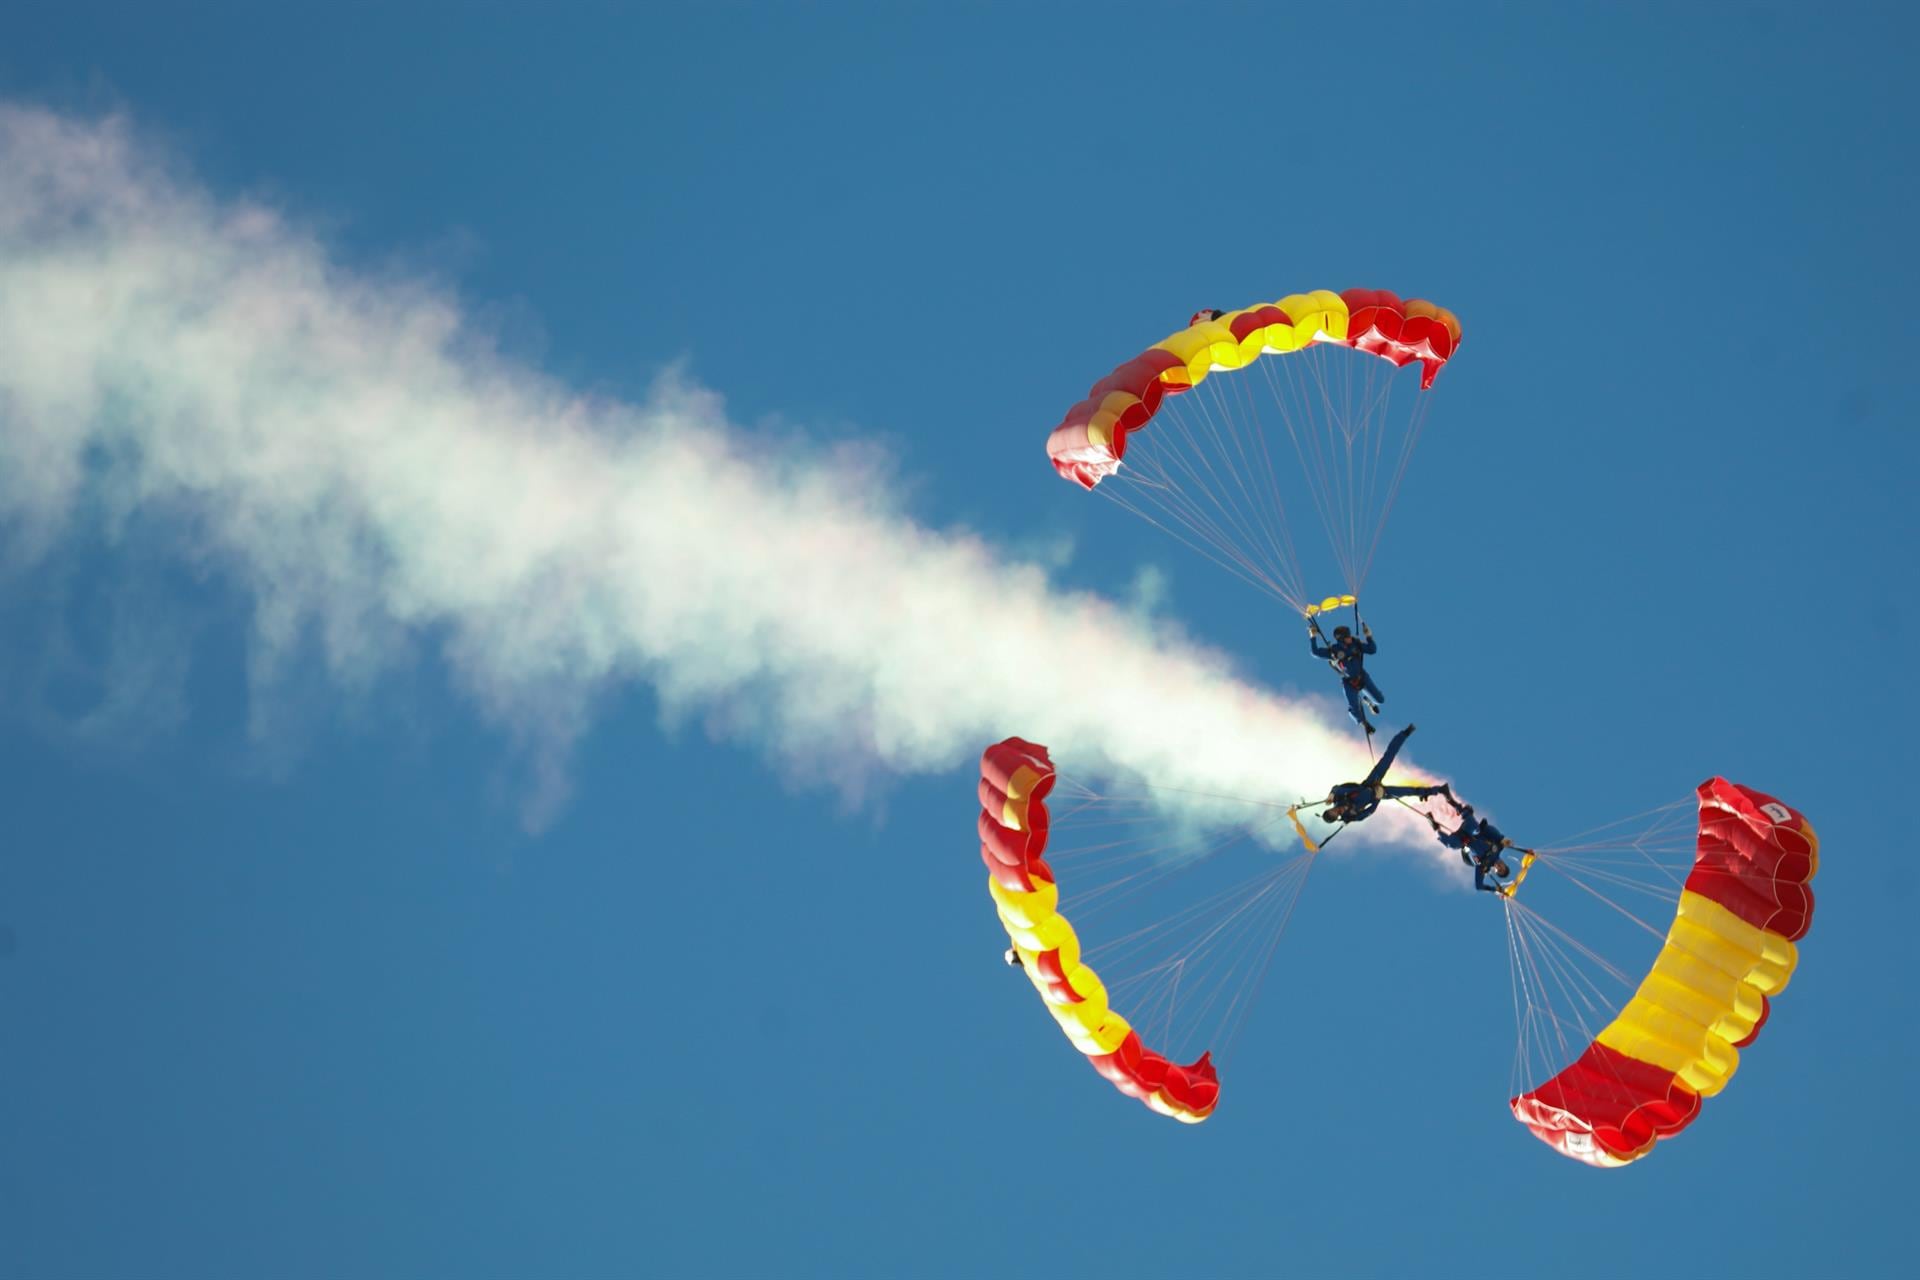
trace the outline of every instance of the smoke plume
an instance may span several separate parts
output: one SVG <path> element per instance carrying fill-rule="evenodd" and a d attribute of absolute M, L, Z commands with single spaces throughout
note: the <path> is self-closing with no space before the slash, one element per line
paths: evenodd
<path fill-rule="evenodd" d="M 718 396 L 670 374 L 644 403 L 613 403 L 580 394 L 490 348 L 442 290 L 344 269 L 317 239 L 274 209 L 211 195 L 119 120 L 79 120 L 32 109 L 0 108 L 0 528 L 17 567 L 82 536 L 141 540 L 227 577 L 253 601 L 250 674 L 261 689 L 315 651 L 335 679 L 365 685 L 404 652 L 442 653 L 454 684 L 540 761 L 543 804 L 557 803 L 568 746 L 586 729 L 595 702 L 622 682 L 646 681 L 673 715 L 697 714 L 761 748 L 782 771 L 850 786 L 876 774 L 966 770 L 985 744 L 1013 732 L 1048 745 L 1084 774 L 1140 777 L 1189 791 L 1260 797 L 1311 796 L 1368 766 L 1351 728 L 1236 677 L 1223 659 L 1101 598 L 1056 588 L 1043 568 L 1014 561 L 978 536 L 922 527 L 861 476 L 858 457 L 799 450 L 777 455 L 729 425 Z M 1374 836 L 1413 835 L 1406 816 L 1383 811 Z M 1063 680 L 1069 661 L 1083 662 L 1098 678 Z"/>

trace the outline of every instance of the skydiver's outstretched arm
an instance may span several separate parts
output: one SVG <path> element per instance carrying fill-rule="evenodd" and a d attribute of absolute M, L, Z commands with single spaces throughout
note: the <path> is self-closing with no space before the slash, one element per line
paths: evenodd
<path fill-rule="evenodd" d="M 1472 866 L 1473 860 L 1465 847 L 1465 842 L 1459 830 L 1449 831 L 1441 826 L 1431 813 L 1424 813 L 1439 843 L 1448 848 L 1458 850 L 1464 864 Z"/>
<path fill-rule="evenodd" d="M 1373 655 L 1377 653 L 1377 645 L 1369 626 L 1363 622 L 1361 626 L 1363 637 L 1361 651 L 1367 655 Z"/>

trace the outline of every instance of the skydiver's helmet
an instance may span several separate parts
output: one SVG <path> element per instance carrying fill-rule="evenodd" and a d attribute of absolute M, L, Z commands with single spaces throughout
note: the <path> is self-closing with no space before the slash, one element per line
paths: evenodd
<path fill-rule="evenodd" d="M 1224 313 L 1217 309 L 1201 309 L 1193 314 L 1189 322 L 1189 328 L 1218 319 Z"/>
<path fill-rule="evenodd" d="M 1333 634 L 1335 638 L 1340 640 L 1349 639 L 1352 634 L 1350 628 L 1344 625 L 1339 625 L 1334 628 Z"/>

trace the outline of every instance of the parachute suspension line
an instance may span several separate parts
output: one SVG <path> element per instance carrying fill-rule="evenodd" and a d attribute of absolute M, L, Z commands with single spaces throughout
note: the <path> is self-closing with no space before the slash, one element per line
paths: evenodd
<path fill-rule="evenodd" d="M 1146 793 L 1164 793 L 1228 801 L 1255 807 L 1273 809 L 1283 809 L 1288 806 L 1283 802 L 1229 793 L 1214 792 L 1149 783 L 1142 783 L 1141 790 Z"/>
<path fill-rule="evenodd" d="M 1316 860 L 1314 852 L 1308 852 L 1302 861 L 1298 881 L 1286 905 L 1285 912 L 1276 926 L 1270 930 L 1265 951 L 1256 969 L 1257 977 L 1251 993 L 1236 1017 L 1232 1019 L 1222 1045 L 1222 1053 L 1231 1053 L 1247 1016 L 1260 997 L 1281 937 L 1288 926 Z M 1228 1011 L 1231 1015 L 1233 1010 L 1231 1005 Z"/>
<path fill-rule="evenodd" d="M 1244 833 L 1231 833 L 1196 853 L 1180 856 L 1187 847 L 1171 840 L 1147 844 L 1136 839 L 1111 842 L 1088 851 L 1105 853 L 1113 849 L 1122 849 L 1121 853 L 1094 860 L 1080 860 L 1077 850 L 1065 850 L 1056 861 L 1063 866 L 1071 866 L 1076 872 L 1124 866 L 1130 863 L 1142 864 L 1138 869 L 1094 887 L 1080 887 L 1074 894 L 1082 917 L 1097 915 L 1104 908 L 1125 900 L 1159 881 L 1199 864 L 1239 840 Z M 1141 821 L 1158 824 L 1156 819 L 1144 816 Z"/>
<path fill-rule="evenodd" d="M 1265 369 L 1273 401 L 1281 412 L 1321 524 L 1351 593 L 1358 593 L 1360 573 L 1355 549 L 1359 500 L 1354 442 L 1362 440 L 1361 459 L 1365 457 L 1363 436 L 1377 399 L 1371 390 L 1371 361 L 1360 366 L 1370 385 L 1360 398 L 1366 406 L 1355 427 L 1353 382 L 1356 368 L 1349 360 L 1341 363 L 1337 388 L 1329 382 L 1327 365 L 1332 347 L 1315 346 L 1275 366 L 1269 361 Z"/>
<path fill-rule="evenodd" d="M 1210 518 L 1197 502 L 1188 502 L 1196 525 L 1205 528 L 1212 539 L 1252 563 L 1257 563 L 1247 549 L 1253 545 L 1252 518 L 1243 505 L 1247 500 L 1243 468 L 1228 468 L 1228 477 L 1222 477 L 1215 461 L 1241 445 L 1231 423 L 1222 423 L 1211 411 L 1212 406 L 1189 391 L 1163 400 L 1161 408 L 1166 419 L 1158 436 L 1146 435 L 1147 447 L 1169 477 L 1183 477 L 1193 492 L 1208 498 L 1219 519 Z"/>
<path fill-rule="evenodd" d="M 1297 869 L 1290 866 L 1268 871 L 1234 892 L 1234 909 L 1182 953 L 1180 962 L 1217 952 L 1224 966 L 1218 979 L 1210 982 L 1200 1004 L 1190 1007 L 1190 1016 L 1202 1023 L 1225 991 L 1231 988 L 1237 1001 L 1246 984 L 1249 971 L 1243 969 L 1249 949 L 1239 944 L 1242 937 L 1258 937 L 1271 931 L 1265 927 L 1279 909 L 1273 905 L 1297 894 L 1297 882 L 1291 894 L 1286 891 L 1290 880 L 1297 881 Z"/>
<path fill-rule="evenodd" d="M 1231 384 L 1254 425 L 1253 436 L 1259 443 L 1267 491 L 1271 498 L 1273 517 L 1270 523 L 1277 534 L 1277 551 L 1283 564 L 1289 567 L 1294 581 L 1305 596 L 1305 582 L 1286 507 L 1280 467 L 1276 465 L 1273 433 L 1262 410 L 1263 400 L 1256 392 L 1251 379 L 1234 379 Z"/>
<path fill-rule="evenodd" d="M 1353 361 L 1343 361 L 1340 370 L 1340 394 L 1337 414 L 1328 412 L 1329 425 L 1337 428 L 1340 439 L 1331 442 L 1330 452 L 1340 459 L 1339 476 L 1342 490 L 1339 494 L 1336 509 L 1343 517 L 1342 539 L 1336 549 L 1344 579 L 1350 583 L 1353 578 L 1354 566 L 1348 553 L 1351 545 L 1357 497 L 1354 491 L 1353 438 L 1351 431 L 1344 425 L 1352 422 L 1353 400 L 1352 387 L 1354 374 Z M 1324 392 L 1327 372 L 1317 350 L 1313 356 L 1315 363 L 1311 370 L 1320 381 Z"/>
<path fill-rule="evenodd" d="M 1116 478 L 1131 484 L 1099 486 L 1103 490 L 1134 488 L 1135 494 L 1109 493 L 1126 507 L 1243 578 L 1297 608 L 1303 608 L 1306 595 L 1297 552 L 1288 529 L 1277 471 L 1262 431 L 1244 429 L 1238 416 L 1258 420 L 1258 412 L 1239 379 L 1210 378 L 1195 390 L 1167 397 L 1153 425 L 1129 436 L 1126 463 Z M 1188 536 L 1148 516 L 1139 503 L 1149 501 Z M 1236 394 L 1241 402 L 1239 416 L 1227 396 Z"/>
<path fill-rule="evenodd" d="M 1253 543 L 1246 515 L 1238 510 L 1224 483 L 1211 474 L 1213 457 L 1226 448 L 1223 431 L 1200 409 L 1182 413 L 1178 403 L 1187 396 L 1168 397 L 1153 426 L 1129 435 L 1126 462 L 1114 480 L 1095 489 L 1241 578 L 1297 608 L 1304 606 L 1297 559 L 1289 554 L 1278 558 L 1270 568 L 1250 554 Z M 1144 507 L 1149 502 L 1173 524 L 1155 519 Z M 1210 443 L 1198 443 L 1203 434 Z"/>
<path fill-rule="evenodd" d="M 1252 557 L 1259 550 L 1271 511 L 1249 487 L 1251 468 L 1247 452 L 1247 431 L 1240 427 L 1220 391 L 1220 379 L 1210 379 L 1200 387 L 1164 399 L 1162 405 L 1185 448 L 1173 449 L 1174 436 L 1170 434 L 1155 443 L 1169 447 L 1169 462 L 1179 461 L 1199 492 L 1207 496 L 1230 527 L 1229 548 Z M 1292 567 L 1275 554 L 1271 563 L 1283 582 Z M 1225 466 L 1230 455 L 1238 459 L 1239 466 Z M 1274 542 L 1269 536 L 1264 541 L 1270 549 Z"/>
<path fill-rule="evenodd" d="M 1190 549 L 1219 565 L 1256 588 L 1267 593 L 1291 608 L 1303 608 L 1297 596 L 1249 564 L 1242 555 L 1222 553 L 1216 549 L 1220 544 L 1215 538 L 1197 529 L 1189 536 L 1155 518 L 1143 505 L 1129 500 L 1119 484 L 1109 480 L 1094 490 L 1125 510 L 1159 529 Z M 1158 482 L 1146 481 L 1137 476 L 1127 477 L 1124 473 L 1115 480 L 1127 479 L 1134 492 L 1143 494 L 1149 488 L 1163 487 Z M 1170 502 L 1162 498 L 1163 508 L 1172 514 Z M 1184 516 L 1176 516 L 1181 522 L 1193 527 Z"/>
<path fill-rule="evenodd" d="M 1509 1076 L 1508 1096 L 1517 1096 L 1521 1091 L 1521 1083 L 1528 1073 L 1527 1045 L 1531 1021 L 1531 1000 L 1524 1001 L 1529 1012 L 1523 1016 L 1523 977 L 1518 954 L 1519 945 L 1511 900 L 1503 900 L 1503 919 L 1507 936 L 1511 997 L 1515 1029 L 1515 1048 Z"/>
<path fill-rule="evenodd" d="M 1571 969 L 1552 941 L 1535 926 L 1536 917 L 1527 906 L 1510 900 L 1509 913 L 1516 926 L 1524 962 L 1531 980 L 1528 1013 L 1533 1029 L 1529 1046 L 1546 1057 L 1549 1050 L 1559 1061 L 1569 1061 L 1577 1054 L 1573 1044 L 1592 1041 L 1593 1031 L 1583 1010 L 1596 1011 L 1590 1001 L 1570 981 Z M 1567 1038 L 1571 1030 L 1576 1038 L 1572 1043 Z M 1564 1008 L 1569 1016 L 1562 1017 L 1560 1009 Z"/>
<path fill-rule="evenodd" d="M 1377 543 L 1391 505 L 1392 489 L 1389 490 L 1387 503 L 1376 503 L 1376 497 L 1386 436 L 1384 424 L 1370 431 L 1373 448 L 1367 471 L 1365 490 L 1366 510 L 1379 512 L 1368 546 L 1368 553 L 1361 563 L 1361 577 L 1365 577 L 1370 567 L 1373 549 Z M 1391 401 L 1397 382 L 1389 375 L 1386 379 L 1379 418 L 1381 424 L 1392 420 Z M 1424 406 L 1424 400 L 1416 400 L 1415 411 Z"/>
<path fill-rule="evenodd" d="M 1232 903 L 1232 910 L 1179 953 L 1143 974 L 1111 984 L 1109 991 L 1121 993 L 1123 1001 L 1139 1008 L 1141 997 L 1130 993 L 1144 982 L 1155 988 L 1158 998 L 1172 998 L 1177 987 L 1198 993 L 1167 1012 L 1166 1030 L 1169 1040 L 1179 1036 L 1171 1018 L 1179 1014 L 1197 1036 L 1204 1028 L 1205 1038 L 1224 1054 L 1231 1046 L 1222 1042 L 1220 1032 L 1234 1010 L 1250 1007 L 1249 989 L 1265 971 L 1303 885 L 1310 860 L 1296 857 L 1228 890 L 1203 908 L 1182 913 L 1204 924 L 1219 903 Z M 1102 946 L 1100 965 L 1108 970 L 1114 968 L 1109 949 Z M 1204 967 L 1203 977 L 1194 978 L 1196 965 Z M 1224 1013 L 1214 1016 L 1224 998 Z"/>
<path fill-rule="evenodd" d="M 1530 1070 L 1532 1054 L 1538 1051 L 1544 1059 L 1552 1050 L 1545 1043 L 1549 1034 L 1558 1033 L 1553 1019 L 1541 1015 L 1546 1003 L 1543 986 L 1522 919 L 1509 909 L 1506 915 L 1513 926 L 1514 963 L 1520 970 L 1527 1026 L 1522 1036 L 1523 1051 L 1528 1055 Z"/>
<path fill-rule="evenodd" d="M 1362 584 L 1366 578 L 1394 504 L 1430 400 L 1418 392 L 1406 426 L 1396 443 L 1393 473 L 1382 494 L 1380 482 L 1392 413 L 1393 395 L 1404 371 L 1382 360 L 1367 363 L 1365 405 L 1358 430 L 1363 458 L 1361 490 L 1351 505 L 1350 543 L 1347 552 L 1354 566 L 1354 580 Z M 1369 438 L 1372 446 L 1372 458 L 1365 458 Z M 1363 523 L 1368 514 L 1373 515 L 1370 529 Z"/>
<path fill-rule="evenodd" d="M 1310 370 L 1321 389 L 1329 433 L 1330 453 L 1337 450 L 1344 463 L 1339 472 L 1344 493 L 1338 509 L 1344 516 L 1344 529 L 1335 549 L 1351 591 L 1358 594 L 1357 527 L 1361 501 L 1354 447 L 1356 440 L 1362 440 L 1360 459 L 1365 460 L 1364 436 L 1371 429 L 1376 401 L 1372 390 L 1377 369 L 1375 361 L 1356 362 L 1347 358 L 1340 361 L 1340 397 L 1336 413 L 1327 385 L 1325 361 L 1316 350 Z M 1366 405 L 1356 418 L 1355 372 L 1363 373 L 1360 403 Z"/>
<path fill-rule="evenodd" d="M 1427 394 L 1419 391 L 1402 429 L 1392 429 L 1395 390 L 1407 371 L 1378 358 L 1344 359 L 1331 375 L 1326 362 L 1342 349 L 1335 344 L 1316 344 L 1286 359 L 1258 361 L 1273 404 L 1285 425 L 1314 509 L 1351 593 L 1358 595 L 1370 571 L 1432 402 Z M 1388 435 L 1398 436 L 1390 448 Z"/>
<path fill-rule="evenodd" d="M 1361 565 L 1360 576 L 1363 580 L 1369 572 L 1395 505 L 1400 487 L 1410 463 L 1418 439 L 1424 428 L 1431 402 L 1426 392 L 1416 392 L 1419 398 L 1414 409 L 1410 412 L 1408 429 L 1401 445 L 1394 469 Z"/>
<path fill-rule="evenodd" d="M 1526 1064 L 1528 1077 L 1543 1080 L 1555 1074 L 1553 1062 L 1570 1062 L 1578 1055 L 1565 1038 L 1571 1028 L 1578 1043 L 1592 1043 L 1597 1037 L 1595 1026 L 1611 1021 L 1615 1007 L 1624 1000 L 1614 1000 L 1574 963 L 1566 948 L 1548 930 L 1589 956 L 1595 954 L 1525 905 L 1510 902 L 1510 908 L 1533 967 L 1538 998 L 1528 1009 L 1531 1021 L 1552 1029 L 1554 1042 L 1550 1047 L 1544 1035 L 1534 1034 L 1530 1047 L 1540 1058 L 1536 1069 L 1530 1055 Z M 1588 1064 L 1602 1066 L 1623 1090 L 1630 1088 L 1610 1059 L 1601 1058 Z M 1607 971 L 1629 993 L 1634 983 L 1610 964 Z M 1539 976 L 1543 973 L 1552 978 L 1559 995 L 1557 1001 Z M 1536 950 L 1545 963 L 1533 960 Z"/>
<path fill-rule="evenodd" d="M 1667 935 L 1588 884 L 1579 876 L 1553 861 L 1543 857 L 1540 864 L 1556 872 L 1580 889 L 1606 905 L 1664 944 Z"/>
<path fill-rule="evenodd" d="M 1556 847 L 1548 850 L 1559 862 L 1561 872 L 1573 877 L 1578 873 L 1665 901 L 1675 900 L 1684 887 L 1683 876 L 1672 867 L 1663 864 L 1656 855 L 1665 854 L 1669 859 L 1690 864 L 1695 841 L 1694 823 L 1690 802 L 1683 801 L 1607 826 L 1611 828 L 1650 817 L 1655 820 L 1623 842 L 1608 840 Z M 1629 873 L 1651 873 L 1660 880 L 1659 885 Z M 1631 856 L 1609 857 L 1607 853 Z"/>
<path fill-rule="evenodd" d="M 1571 960 L 1560 942 L 1547 934 L 1551 927 L 1539 912 L 1507 899 L 1507 908 L 1521 942 L 1532 979 L 1526 1012 L 1533 1032 L 1523 1041 L 1524 1067 L 1529 1076 L 1534 1072 L 1534 1054 L 1545 1067 L 1552 1061 L 1570 1061 L 1576 1044 L 1594 1041 L 1594 1022 L 1611 1018 L 1611 1001 Z M 1558 929 L 1552 930 L 1564 939 L 1571 937 Z M 1569 1028 L 1575 1040 L 1569 1045 Z"/>
<path fill-rule="evenodd" d="M 1573 842 L 1653 818 L 1647 829 L 1632 838 L 1637 840 L 1670 826 L 1691 830 L 1693 820 L 1692 813 L 1697 801 L 1689 797 L 1583 830 L 1545 847 L 1550 848 L 1555 852 L 1562 854 L 1579 849 L 1616 848 L 1620 847 L 1616 841 L 1610 839 L 1601 844 L 1590 843 L 1582 845 Z"/>
<path fill-rule="evenodd" d="M 1242 910 L 1250 900 L 1246 882 L 1237 883 L 1122 935 L 1084 949 L 1084 956 L 1106 960 L 1123 959 L 1138 953 L 1142 944 L 1168 931 L 1210 918 L 1221 908 L 1229 904 L 1239 904 Z M 1270 869 L 1253 878 L 1257 881 L 1279 873 Z"/>
<path fill-rule="evenodd" d="M 1611 925 L 1609 944 L 1603 948 L 1540 914 L 1534 907 L 1507 900 L 1516 954 L 1525 953 L 1528 970 L 1520 976 L 1526 1025 L 1516 1049 L 1516 1061 L 1533 1085 L 1550 1078 L 1578 1055 L 1588 1070 L 1606 1071 L 1625 1095 L 1634 1091 L 1607 1054 L 1585 1056 L 1582 1046 L 1596 1042 L 1594 1028 L 1610 1024 L 1639 988 L 1635 976 L 1644 966 L 1615 963 L 1628 947 L 1644 947 L 1637 934 L 1646 933 L 1664 948 L 1669 936 L 1595 885 L 1652 897 L 1671 907 L 1685 886 L 1673 867 L 1693 864 L 1695 853 L 1693 801 L 1683 800 L 1595 828 L 1574 838 L 1609 836 L 1540 850 L 1536 857 L 1587 896 L 1571 899 L 1576 904 L 1592 898 L 1608 909 L 1592 918 L 1590 929 Z M 1567 1028 L 1580 1031 L 1580 1044 L 1553 1052 Z"/>
<path fill-rule="evenodd" d="M 1538 928 L 1554 935 L 1564 947 L 1582 956 L 1608 977 L 1624 987 L 1631 988 L 1634 984 L 1627 973 L 1537 911 L 1529 907 L 1530 918 L 1536 922 Z M 1599 994 L 1597 986 L 1588 979 L 1588 985 Z"/>
<path fill-rule="evenodd" d="M 1162 1043 L 1183 1040 L 1177 1018 L 1191 1034 L 1218 1030 L 1225 1019 L 1211 1016 L 1224 998 L 1228 1013 L 1243 1005 L 1249 985 L 1268 963 L 1305 879 L 1310 860 L 1294 856 L 1168 917 L 1085 952 L 1104 972 L 1124 971 L 1129 962 L 1147 958 L 1158 941 L 1191 931 L 1192 935 L 1177 952 L 1139 972 L 1109 981 L 1109 995 L 1136 1011 L 1135 1026 L 1162 1028 Z M 1219 1044 L 1219 1035 L 1206 1035 L 1207 1042 Z M 1258 964 L 1252 963 L 1255 953 L 1264 953 Z"/>
<path fill-rule="evenodd" d="M 1576 872 L 1565 860 L 1553 861 L 1549 850 L 1547 859 L 1542 862 L 1581 887 L 1590 889 L 1593 884 L 1605 884 L 1626 892 L 1653 899 L 1660 904 L 1669 905 L 1677 899 L 1680 888 L 1678 883 L 1659 884 L 1651 883 L 1642 875 L 1628 874 L 1629 870 L 1642 873 L 1647 869 L 1630 863 L 1608 864 L 1622 868 L 1618 870 L 1603 870 L 1590 863 L 1582 864 Z M 1656 868 L 1657 873 L 1665 874 L 1664 869 Z"/>
<path fill-rule="evenodd" d="M 1076 893 L 1077 910 L 1084 919 L 1096 918 L 1102 911 L 1162 881 L 1189 871 L 1253 834 L 1252 830 L 1245 829 L 1229 833 L 1188 856 L 1179 856 L 1184 846 L 1172 841 L 1167 841 L 1133 856 L 1150 860 L 1148 866 L 1093 889 Z"/>
<path fill-rule="evenodd" d="M 1056 865 L 1071 869 L 1076 916 L 1084 921 L 1166 879 L 1192 870 L 1232 847 L 1254 840 L 1286 819 L 1286 809 L 1267 801 L 1243 801 L 1236 797 L 1216 797 L 1256 806 L 1265 812 L 1257 821 L 1226 826 L 1204 839 L 1174 836 L 1149 842 L 1128 833 L 1127 828 L 1164 831 L 1165 819 L 1142 797 L 1131 801 L 1137 808 L 1133 818 L 1119 813 L 1122 801 L 1100 795 L 1078 783 L 1058 787 L 1056 793 L 1072 797 L 1078 803 L 1072 812 L 1083 814 L 1103 809 L 1109 815 L 1096 824 L 1082 819 L 1070 824 L 1077 831 L 1096 825 L 1119 829 L 1118 838 L 1102 838 L 1098 843 L 1069 845 L 1060 838 L 1063 818 L 1071 811 L 1063 809 L 1055 816 L 1055 840 L 1049 857 Z M 1138 868 L 1096 885 L 1091 885 L 1084 874 L 1090 870 L 1123 868 L 1136 863 Z M 1200 791 L 1183 791 L 1193 796 L 1214 796 Z M 1176 793 L 1178 788 L 1157 788 Z"/>
<path fill-rule="evenodd" d="M 1328 438 L 1324 452 L 1316 425 L 1333 417 L 1331 410 L 1322 416 L 1314 414 L 1303 374 L 1296 375 L 1291 362 L 1263 361 L 1260 365 L 1268 383 L 1272 401 L 1278 408 L 1285 425 L 1315 510 L 1328 541 L 1338 560 L 1340 543 L 1334 497 L 1338 489 L 1329 456 L 1333 447 L 1331 422 L 1326 425 Z M 1319 352 L 1298 352 L 1299 361 L 1313 361 L 1319 359 Z M 1351 591 L 1351 574 L 1345 574 Z"/>
<path fill-rule="evenodd" d="M 1297 589 L 1304 593 L 1299 564 L 1290 539 L 1285 535 L 1286 515 L 1284 500 L 1257 402 L 1248 393 L 1248 379 L 1236 378 L 1209 378 L 1200 389 L 1209 397 L 1238 453 L 1242 465 L 1231 471 L 1245 496 L 1250 519 L 1262 538 L 1271 563 L 1288 574 Z"/>

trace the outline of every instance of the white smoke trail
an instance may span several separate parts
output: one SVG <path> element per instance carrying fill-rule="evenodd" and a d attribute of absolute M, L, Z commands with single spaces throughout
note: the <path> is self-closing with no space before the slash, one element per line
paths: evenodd
<path fill-rule="evenodd" d="M 357 276 L 332 263 L 316 241 L 258 204 L 219 201 L 167 167 L 124 125 L 0 107 L 0 515 L 17 558 L 37 555 L 96 520 L 111 533 L 162 536 L 237 579 L 255 599 L 254 680 L 265 685 L 296 647 L 317 642 L 335 676 L 362 681 L 407 644 L 438 643 L 488 716 L 542 748 L 549 798 L 596 695 L 618 680 L 648 680 L 670 709 L 714 711 L 787 768 L 848 785 L 867 771 L 964 770 L 984 744 L 1012 732 L 1053 746 L 1083 771 L 1133 774 L 1192 791 L 1275 798 L 1315 794 L 1368 766 L 1351 730 L 1233 677 L 1224 661 L 1097 598 L 1053 590 L 1041 568 L 1009 562 L 973 536 L 918 527 L 845 457 L 774 456 L 728 427 L 718 398 L 669 376 L 645 405 L 594 402 L 498 355 L 472 336 L 452 302 L 425 287 Z M 1404 816 L 1384 811 L 1372 835 L 1425 838 Z"/>

